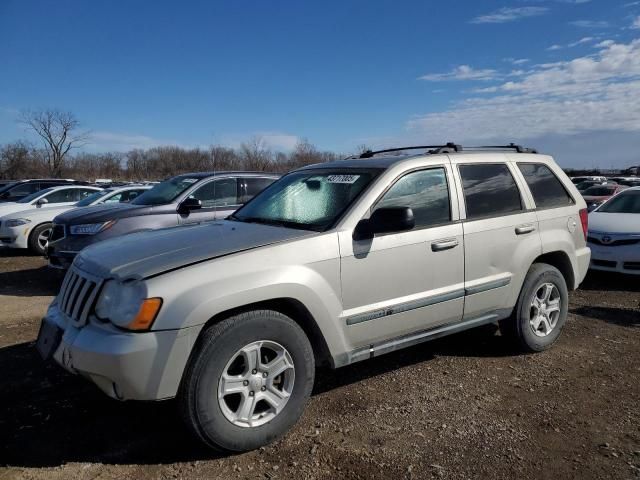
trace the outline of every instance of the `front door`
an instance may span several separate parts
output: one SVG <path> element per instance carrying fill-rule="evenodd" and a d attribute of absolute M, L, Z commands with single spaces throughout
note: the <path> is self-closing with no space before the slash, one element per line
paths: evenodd
<path fill-rule="evenodd" d="M 194 210 L 184 214 L 180 214 L 180 224 L 196 223 L 225 218 L 232 213 L 239 207 L 238 190 L 238 183 L 236 177 L 229 177 L 212 180 L 200 186 L 188 196 L 200 200 L 202 204 L 202 209 Z"/>
<path fill-rule="evenodd" d="M 404 206 L 412 208 L 416 225 L 411 231 L 377 235 L 373 239 L 354 241 L 351 232 L 340 232 L 341 276 L 344 312 L 341 317 L 348 339 L 355 348 L 418 331 L 460 321 L 463 313 L 464 297 L 464 251 L 462 227 L 458 220 L 457 202 L 452 202 L 451 189 L 452 181 L 450 166 L 448 164 L 409 172 L 400 177 L 372 207 L 369 212 L 381 207 Z"/>

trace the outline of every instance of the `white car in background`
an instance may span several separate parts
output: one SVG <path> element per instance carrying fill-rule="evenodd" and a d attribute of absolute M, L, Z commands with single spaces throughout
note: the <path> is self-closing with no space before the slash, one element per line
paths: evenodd
<path fill-rule="evenodd" d="M 47 208 L 32 208 L 8 214 L 0 217 L 0 247 L 4 247 L 21 249 L 28 248 L 38 254 L 44 254 L 53 220 L 57 215 L 74 208 L 112 203 L 128 203 L 151 186 L 132 185 L 130 186 L 109 188 L 104 190 L 92 187 L 55 187 L 51 189 L 54 193 L 64 190 L 75 188 L 76 192 L 63 192 L 74 198 L 74 202 L 53 203 L 61 196 L 47 196 L 53 200 L 45 204 Z"/>
<path fill-rule="evenodd" d="M 610 199 L 589 215 L 588 245 L 592 252 L 590 268 L 600 270 L 640 275 L 640 187 L 634 187 L 623 191 Z"/>

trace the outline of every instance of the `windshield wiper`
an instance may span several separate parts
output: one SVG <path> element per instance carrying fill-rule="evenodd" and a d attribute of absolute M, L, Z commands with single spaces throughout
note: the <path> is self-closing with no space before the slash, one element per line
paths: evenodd
<path fill-rule="evenodd" d="M 299 229 L 304 230 L 315 230 L 314 226 L 310 225 L 302 224 L 296 222 L 258 217 L 238 217 L 234 215 L 227 217 L 234 221 L 249 223 L 255 223 L 268 225 L 275 226 L 281 226 L 287 228 Z"/>

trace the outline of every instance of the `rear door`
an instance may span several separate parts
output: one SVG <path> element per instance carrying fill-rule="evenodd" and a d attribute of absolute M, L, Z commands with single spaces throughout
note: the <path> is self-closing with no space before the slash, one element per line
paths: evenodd
<path fill-rule="evenodd" d="M 412 207 L 417 225 L 410 231 L 377 235 L 372 239 L 354 240 L 350 231 L 340 232 L 341 278 L 344 311 L 342 317 L 349 340 L 355 347 L 372 344 L 418 331 L 460 321 L 463 313 L 464 281 L 464 266 L 462 226 L 458 220 L 458 211 L 449 163 L 404 173 L 391 186 L 370 208 L 370 213 L 381 207 L 403 206 Z"/>
<path fill-rule="evenodd" d="M 462 210 L 465 245 L 465 295 L 464 320 L 471 320 L 487 316 L 506 316 L 515 303 L 525 276 L 532 262 L 541 252 L 541 245 L 536 214 L 532 207 L 530 196 L 515 171 L 516 166 L 506 161 L 505 155 L 496 155 L 495 160 L 487 155 L 467 155 L 459 158 L 452 157 L 457 177 Z"/>

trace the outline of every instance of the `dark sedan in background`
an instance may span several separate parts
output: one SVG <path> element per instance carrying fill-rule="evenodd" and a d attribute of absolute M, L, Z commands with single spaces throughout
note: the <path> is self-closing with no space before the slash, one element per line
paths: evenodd
<path fill-rule="evenodd" d="M 278 178 L 278 174 L 244 172 L 188 173 L 176 176 L 157 185 L 144 193 L 128 204 L 103 205 L 73 210 L 60 215 L 54 220 L 47 248 L 47 255 L 50 267 L 67 269 L 79 251 L 88 246 L 106 239 L 129 233 L 201 222 L 225 218 Z"/>

